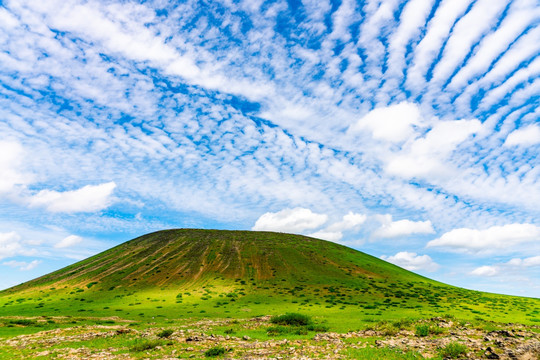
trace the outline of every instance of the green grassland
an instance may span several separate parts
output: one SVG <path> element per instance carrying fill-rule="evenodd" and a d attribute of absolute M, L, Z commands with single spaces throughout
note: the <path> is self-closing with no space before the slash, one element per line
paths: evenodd
<path fill-rule="evenodd" d="M 133 320 L 175 318 L 252 317 L 258 315 L 300 312 L 324 319 L 338 331 L 352 330 L 359 321 L 375 318 L 379 319 L 420 318 L 449 314 L 465 319 L 481 318 L 501 322 L 540 323 L 540 300 L 484 293 L 450 286 L 428 279 L 358 251 L 334 243 L 296 235 L 264 232 L 197 230 L 168 230 L 145 235 L 53 273 L 4 291 L 0 292 L 0 316 L 10 315 L 31 316 L 37 315 L 52 316 L 63 315 L 93 317 L 117 316 Z"/>
<path fill-rule="evenodd" d="M 266 232 L 179 229 L 156 232 L 134 239 L 87 259 L 42 277 L 0 292 L 0 338 L 77 325 L 89 326 L 124 321 L 137 326 L 170 326 L 207 319 L 243 320 L 266 315 L 276 315 L 294 312 L 307 315 L 327 331 L 344 332 L 364 329 L 372 323 L 396 323 L 444 316 L 469 322 L 480 321 L 486 324 L 513 323 L 540 325 L 540 299 L 498 295 L 458 288 L 428 279 L 366 254 L 334 243 L 297 235 Z M 249 330 L 249 336 L 262 339 L 279 336 L 279 328 L 269 333 L 267 328 Z M 302 334 L 286 336 L 312 336 L 317 332 L 315 328 Z M 355 351 L 368 353 L 373 350 L 360 349 Z M 216 327 L 217 333 L 228 329 Z"/>

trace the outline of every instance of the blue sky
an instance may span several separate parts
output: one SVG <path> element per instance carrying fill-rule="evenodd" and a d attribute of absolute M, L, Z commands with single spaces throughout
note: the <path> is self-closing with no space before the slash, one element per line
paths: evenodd
<path fill-rule="evenodd" d="M 204 2 L 44 0 L 0 1 L 0 289 L 52 271 L 141 234 L 160 229 L 179 227 L 269 230 L 299 233 L 339 242 L 444 282 L 473 289 L 540 297 L 540 126 L 540 8 L 536 0 L 511 0 L 219 1 Z"/>

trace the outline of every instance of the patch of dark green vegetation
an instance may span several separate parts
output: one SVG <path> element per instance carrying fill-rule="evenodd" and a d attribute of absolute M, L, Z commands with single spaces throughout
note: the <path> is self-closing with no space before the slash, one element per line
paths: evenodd
<path fill-rule="evenodd" d="M 217 347 L 213 347 L 205 351 L 204 355 L 206 356 L 204 357 L 215 357 L 223 355 L 226 353 L 231 351 L 231 349 L 227 349 L 221 346 L 215 346 Z"/>
<path fill-rule="evenodd" d="M 288 334 L 291 333 L 299 335 L 306 335 L 309 331 L 318 332 L 325 332 L 329 330 L 328 326 L 314 323 L 310 317 L 304 314 L 294 313 L 288 313 L 278 316 L 273 316 L 269 321 L 277 326 L 272 326 L 267 329 L 267 334 L 272 336 Z"/>
<path fill-rule="evenodd" d="M 151 350 L 157 347 L 157 346 L 161 346 L 164 345 L 163 341 L 157 340 L 140 339 L 136 339 L 130 349 L 133 352 L 139 352 Z"/>
<path fill-rule="evenodd" d="M 440 353 L 443 358 L 447 358 L 456 359 L 460 358 L 466 355 L 468 351 L 468 350 L 467 346 L 461 343 L 457 342 L 451 342 L 441 349 Z"/>
<path fill-rule="evenodd" d="M 156 335 L 160 338 L 169 338 L 174 332 L 174 330 L 169 329 L 165 329 L 161 331 Z"/>
<path fill-rule="evenodd" d="M 311 320 L 309 316 L 303 314 L 295 313 L 288 313 L 286 314 L 272 317 L 270 321 L 275 324 L 285 325 L 300 326 L 306 326 L 311 324 Z"/>

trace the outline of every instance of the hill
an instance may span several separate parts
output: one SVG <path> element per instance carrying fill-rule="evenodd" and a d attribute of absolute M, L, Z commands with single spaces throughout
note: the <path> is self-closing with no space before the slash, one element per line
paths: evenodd
<path fill-rule="evenodd" d="M 200 317 L 249 317 L 293 311 L 306 313 L 323 318 L 339 327 L 351 328 L 356 322 L 372 318 L 393 319 L 405 317 L 417 318 L 450 314 L 467 319 L 481 318 L 489 320 L 531 323 L 539 321 L 540 300 L 491 294 L 453 287 L 423 277 L 361 252 L 334 243 L 298 235 L 264 232 L 178 229 L 155 232 L 126 242 L 111 249 L 42 277 L 0 292 L 0 316 L 23 315 L 118 316 L 129 319 Z"/>

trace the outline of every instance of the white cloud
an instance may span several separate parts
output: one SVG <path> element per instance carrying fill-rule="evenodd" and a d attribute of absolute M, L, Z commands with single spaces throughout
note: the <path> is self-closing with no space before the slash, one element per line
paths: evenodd
<path fill-rule="evenodd" d="M 381 260 L 382 259 L 411 271 L 425 270 L 431 272 L 438 270 L 440 267 L 437 263 L 433 261 L 431 257 L 427 255 L 417 255 L 417 253 L 411 252 L 399 252 L 395 255 L 391 256 L 381 256 Z"/>
<path fill-rule="evenodd" d="M 79 243 L 83 240 L 80 236 L 74 235 L 69 235 L 53 246 L 56 248 L 65 248 L 70 247 Z"/>
<path fill-rule="evenodd" d="M 350 212 L 343 216 L 342 220 L 331 224 L 325 228 L 314 233 L 309 234 L 309 236 L 330 241 L 337 242 L 342 239 L 344 231 L 349 231 L 356 230 L 366 221 L 367 217 L 366 215 L 352 212 Z"/>
<path fill-rule="evenodd" d="M 381 223 L 381 227 L 376 230 L 373 235 L 378 238 L 389 238 L 412 235 L 413 234 L 431 234 L 435 232 L 432 225 L 431 221 L 413 221 L 405 219 L 404 220 L 392 221 L 392 216 L 388 214 L 384 215 L 378 215 L 377 218 Z"/>
<path fill-rule="evenodd" d="M 13 231 L 6 233 L 0 233 L 0 259 L 13 256 L 21 252 L 23 249 L 21 245 L 21 238 L 19 234 Z"/>
<path fill-rule="evenodd" d="M 413 125 L 419 125 L 421 121 L 421 115 L 418 106 L 412 103 L 404 102 L 395 105 L 377 108 L 371 111 L 349 128 L 349 132 L 353 134 L 363 131 L 369 131 L 374 139 L 390 141 L 391 142 L 398 142 L 406 140 L 414 135 Z"/>
<path fill-rule="evenodd" d="M 16 185 L 24 185 L 30 182 L 31 177 L 22 173 L 20 167 L 22 162 L 23 150 L 22 146 L 17 141 L 0 141 L 0 193 L 4 193 L 12 191 Z"/>
<path fill-rule="evenodd" d="M 111 205 L 112 201 L 111 197 L 112 193 L 116 186 L 115 182 L 111 182 L 98 185 L 88 185 L 76 190 L 61 192 L 49 190 L 42 190 L 28 200 L 31 207 L 43 207 L 47 210 L 53 212 L 64 212 L 68 213 L 85 212 L 95 212 L 106 208 Z"/>
<path fill-rule="evenodd" d="M 511 250 L 517 245 L 540 240 L 540 227 L 532 224 L 522 224 L 517 223 L 500 226 L 495 226 L 482 230 L 463 228 L 454 229 L 445 233 L 439 238 L 428 242 L 427 247 L 442 247 L 461 252 L 476 253 L 487 253 L 501 251 Z"/>
<path fill-rule="evenodd" d="M 325 229 L 330 232 L 335 231 L 341 231 L 357 229 L 361 225 L 366 221 L 367 217 L 366 215 L 357 213 L 349 212 L 348 214 L 344 215 L 342 221 L 337 222 L 330 225 Z"/>
<path fill-rule="evenodd" d="M 484 73 L 487 65 L 491 64 L 500 54 L 504 52 L 513 41 L 533 22 L 538 18 L 539 13 L 538 9 L 534 9 L 534 0 L 514 0 L 509 11 L 509 15 L 505 17 L 499 28 L 495 31 L 483 38 L 477 50 L 468 63 L 463 67 L 459 71 L 454 77 L 451 82 L 450 87 L 461 88 L 474 76 Z"/>
<path fill-rule="evenodd" d="M 490 277 L 497 276 L 506 276 L 515 277 L 517 274 L 520 278 L 530 270 L 527 268 L 540 267 L 540 256 L 532 256 L 534 257 L 522 258 L 514 258 L 506 262 L 492 265 L 487 265 L 481 266 L 477 268 L 470 272 L 471 275 L 480 276 Z M 521 278 L 520 282 L 523 281 Z"/>
<path fill-rule="evenodd" d="M 434 16 L 428 25 L 427 32 L 415 49 L 414 60 L 408 71 L 407 82 L 409 86 L 417 88 L 425 85 L 425 74 L 428 68 L 433 62 L 434 57 L 438 54 L 454 23 L 457 18 L 464 13 L 472 0 L 445 0 L 439 6 Z"/>
<path fill-rule="evenodd" d="M 533 267 L 540 266 L 540 256 L 532 256 L 534 257 L 522 258 L 524 259 L 518 258 L 514 258 L 510 260 L 506 263 L 507 265 L 521 267 Z"/>
<path fill-rule="evenodd" d="M 536 125 L 530 125 L 530 126 L 523 128 L 515 130 L 509 134 L 505 141 L 504 146 L 512 146 L 516 145 L 521 146 L 529 146 L 534 145 L 540 143 L 540 126 Z"/>
<path fill-rule="evenodd" d="M 12 260 L 2 263 L 2 265 L 4 265 L 9 266 L 15 268 L 19 268 L 19 270 L 24 271 L 29 271 L 35 268 L 40 264 L 43 262 L 39 260 L 34 260 L 28 263 L 23 261 L 18 261 Z"/>
<path fill-rule="evenodd" d="M 252 228 L 255 231 L 271 231 L 302 234 L 307 230 L 318 228 L 328 221 L 328 215 L 314 213 L 309 209 L 297 207 L 292 209 L 285 209 L 274 213 L 268 212 L 260 216 Z"/>
<path fill-rule="evenodd" d="M 493 266 L 489 266 L 485 265 L 487 266 L 482 266 L 477 268 L 470 272 L 471 275 L 480 276 L 485 276 L 489 277 L 497 275 L 499 273 L 499 269 Z"/>
<path fill-rule="evenodd" d="M 479 0 L 474 4 L 472 9 L 468 12 L 456 23 L 444 49 L 441 60 L 437 63 L 433 71 L 433 77 L 432 82 L 437 82 L 446 80 L 459 65 L 473 46 L 489 29 L 493 28 L 493 24 L 497 21 L 499 15 L 507 4 L 502 0 Z"/>
<path fill-rule="evenodd" d="M 477 120 L 457 120 L 455 121 L 444 121 L 436 123 L 430 131 L 423 137 L 416 140 L 410 144 L 410 146 L 399 152 L 395 156 L 391 157 L 386 166 L 386 171 L 391 174 L 400 176 L 405 178 L 435 176 L 437 177 L 453 172 L 446 160 L 459 144 L 463 142 L 470 136 L 478 132 L 482 129 L 481 123 Z"/>

